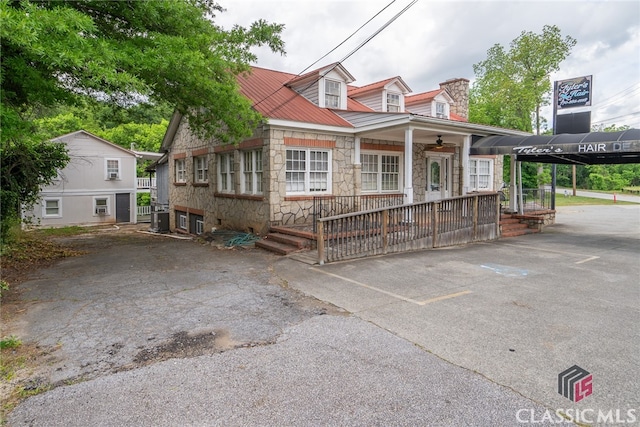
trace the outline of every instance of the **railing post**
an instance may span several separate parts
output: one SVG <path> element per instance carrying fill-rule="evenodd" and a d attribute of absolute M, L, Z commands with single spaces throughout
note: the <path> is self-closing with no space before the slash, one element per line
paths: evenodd
<path fill-rule="evenodd" d="M 478 219 L 479 195 L 474 195 L 473 200 L 473 230 L 472 241 L 478 240 L 477 239 L 478 223 Z"/>
<path fill-rule="evenodd" d="M 499 193 L 495 195 L 496 199 L 496 204 L 497 208 L 495 224 L 496 224 L 496 238 L 500 238 L 501 233 L 500 232 L 500 226 L 501 208 L 500 199 L 500 195 Z"/>
<path fill-rule="evenodd" d="M 438 233 L 438 222 L 439 218 L 438 213 L 440 205 L 439 201 L 433 203 L 432 216 L 432 226 L 433 230 L 432 245 L 433 248 L 437 247 Z"/>
<path fill-rule="evenodd" d="M 383 253 L 386 254 L 387 253 L 388 241 L 388 234 L 389 214 L 389 210 L 387 209 L 382 211 L 382 229 L 383 249 Z"/>
<path fill-rule="evenodd" d="M 318 262 L 320 265 L 324 265 L 325 257 L 324 231 L 323 223 L 319 220 L 317 222 L 317 242 L 318 258 Z"/>

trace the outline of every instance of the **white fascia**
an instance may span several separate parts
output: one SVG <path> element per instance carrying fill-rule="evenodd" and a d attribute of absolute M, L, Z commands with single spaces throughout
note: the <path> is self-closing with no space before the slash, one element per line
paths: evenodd
<path fill-rule="evenodd" d="M 301 122 L 278 119 L 269 119 L 267 125 L 268 126 L 282 127 L 294 130 L 300 130 L 300 129 L 326 132 L 331 133 L 338 133 L 348 135 L 354 135 L 355 129 L 351 127 L 345 127 L 325 125 L 306 122 Z"/>

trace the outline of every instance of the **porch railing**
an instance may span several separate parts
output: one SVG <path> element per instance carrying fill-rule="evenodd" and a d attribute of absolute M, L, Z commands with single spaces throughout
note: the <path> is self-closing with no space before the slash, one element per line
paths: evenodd
<path fill-rule="evenodd" d="M 137 216 L 146 216 L 151 215 L 151 206 L 137 206 Z"/>
<path fill-rule="evenodd" d="M 522 212 L 530 212 L 551 209 L 551 190 L 544 188 L 524 188 L 522 191 Z M 510 192 L 508 187 L 501 190 L 502 196 L 502 204 L 503 208 L 508 208 L 510 205 Z M 519 212 L 519 198 L 517 198 L 515 206 L 517 211 Z"/>
<path fill-rule="evenodd" d="M 317 219 L 362 211 L 402 205 L 404 202 L 404 194 L 390 194 L 388 195 L 370 195 L 348 196 L 315 196 L 313 199 L 313 216 L 314 232 L 317 232 Z"/>
<path fill-rule="evenodd" d="M 317 219 L 317 233 L 318 263 L 322 263 L 367 256 L 420 249 L 451 246 L 473 242 L 497 239 L 499 235 L 500 195 L 496 193 L 470 195 L 437 201 L 382 208 L 321 218 Z"/>
<path fill-rule="evenodd" d="M 137 177 L 137 188 L 140 189 L 147 189 L 151 188 L 156 187 L 156 179 L 154 176 L 153 178 Z"/>

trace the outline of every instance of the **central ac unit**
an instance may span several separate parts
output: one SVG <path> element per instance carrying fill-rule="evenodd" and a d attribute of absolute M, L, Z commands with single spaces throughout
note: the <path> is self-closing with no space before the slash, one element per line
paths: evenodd
<path fill-rule="evenodd" d="M 117 179 L 118 177 L 118 173 L 116 172 L 111 172 L 109 175 L 109 179 L 112 180 Z"/>

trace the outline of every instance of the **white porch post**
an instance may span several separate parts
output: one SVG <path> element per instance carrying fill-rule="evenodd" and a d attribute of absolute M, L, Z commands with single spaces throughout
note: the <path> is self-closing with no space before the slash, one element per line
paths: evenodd
<path fill-rule="evenodd" d="M 470 175 L 469 176 L 470 166 L 469 168 L 470 160 L 470 155 L 471 139 L 473 138 L 469 135 L 464 137 L 461 159 L 462 163 L 462 196 L 468 193 L 469 189 Z"/>
<path fill-rule="evenodd" d="M 517 160 L 516 155 L 510 155 L 510 177 L 509 200 L 509 212 L 516 212 L 518 192 L 517 189 L 517 183 L 516 166 Z"/>
<path fill-rule="evenodd" d="M 360 195 L 362 190 L 361 171 L 361 162 L 360 158 L 361 148 L 361 139 L 357 136 L 354 140 L 354 160 L 353 164 L 354 182 L 354 195 Z"/>
<path fill-rule="evenodd" d="M 404 204 L 412 204 L 414 199 L 413 194 L 413 185 L 412 187 L 413 177 L 412 173 L 413 165 L 413 130 L 410 126 L 409 128 L 405 130 L 405 143 L 404 174 Z"/>
<path fill-rule="evenodd" d="M 358 135 L 357 137 L 356 135 L 354 144 L 355 150 L 354 156 L 355 154 L 354 164 L 357 165 L 361 164 L 360 156 L 361 144 L 361 139 Z"/>

